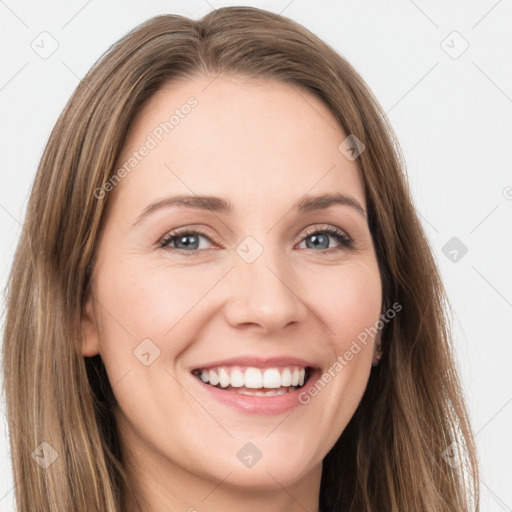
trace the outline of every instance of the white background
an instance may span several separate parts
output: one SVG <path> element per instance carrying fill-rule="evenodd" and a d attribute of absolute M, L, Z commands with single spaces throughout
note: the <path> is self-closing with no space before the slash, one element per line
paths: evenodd
<path fill-rule="evenodd" d="M 391 2 L 367 1 L 324 1 L 286 0 L 246 2 L 287 16 L 305 25 L 345 56 L 368 83 L 390 118 L 403 150 L 413 196 L 441 270 L 455 314 L 454 345 L 479 450 L 482 473 L 482 512 L 512 511 L 512 338 L 509 332 L 512 318 L 512 127 L 512 0 L 458 1 L 395 0 Z M 72 0 L 68 2 L 0 0 L 0 145 L 1 171 L 0 202 L 0 285 L 4 287 L 23 219 L 31 184 L 44 144 L 59 114 L 81 77 L 111 44 L 141 22 L 156 14 L 176 13 L 197 18 L 214 8 L 238 4 L 212 0 L 180 1 L 126 1 Z M 0 437 L 0 512 L 12 512 L 15 506 L 3 399 L 0 403 L 2 431 Z M 441 250 L 455 236 L 469 249 L 456 263 L 450 260 Z M 32 49 L 44 36 L 47 50 L 55 39 L 58 49 L 45 60 Z"/>

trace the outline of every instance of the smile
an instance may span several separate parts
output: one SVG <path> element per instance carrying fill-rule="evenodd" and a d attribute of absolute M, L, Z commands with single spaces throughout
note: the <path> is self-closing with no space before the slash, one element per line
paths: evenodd
<path fill-rule="evenodd" d="M 310 376 L 310 368 L 294 365 L 267 368 L 232 366 L 218 366 L 210 368 L 196 369 L 192 373 L 204 383 L 215 388 L 240 394 L 260 397 L 282 395 L 292 392 L 303 386 Z"/>

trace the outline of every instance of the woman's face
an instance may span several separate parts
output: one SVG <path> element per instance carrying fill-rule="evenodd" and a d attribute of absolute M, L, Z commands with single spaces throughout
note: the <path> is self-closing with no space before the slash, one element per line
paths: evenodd
<path fill-rule="evenodd" d="M 328 108 L 309 92 L 278 82 L 220 76 L 169 84 L 154 95 L 134 121 L 117 168 L 126 167 L 110 198 L 112 202 L 98 248 L 98 256 L 84 322 L 83 355 L 101 354 L 119 406 L 117 414 L 124 449 L 135 462 L 131 470 L 150 472 L 153 485 L 192 477 L 218 483 L 256 489 L 288 487 L 301 481 L 319 481 L 322 460 L 339 437 L 358 406 L 369 377 L 376 339 L 360 335 L 378 322 L 381 309 L 381 285 L 376 256 L 365 212 L 365 192 L 355 164 L 339 147 L 346 137 Z M 317 199 L 326 194 L 343 199 L 339 202 Z M 305 375 L 307 381 L 302 389 L 292 386 Z M 173 200 L 176 196 L 187 197 L 181 203 Z"/>

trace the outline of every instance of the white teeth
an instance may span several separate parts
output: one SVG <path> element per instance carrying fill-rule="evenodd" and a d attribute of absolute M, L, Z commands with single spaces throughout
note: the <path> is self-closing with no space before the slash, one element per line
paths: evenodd
<path fill-rule="evenodd" d="M 213 370 L 210 370 L 209 373 L 209 383 L 214 386 L 218 384 L 220 382 L 218 374 Z"/>
<path fill-rule="evenodd" d="M 268 388 L 277 388 L 281 387 L 281 376 L 277 368 L 266 369 L 263 375 L 263 387 Z"/>
<path fill-rule="evenodd" d="M 253 391 L 247 390 L 236 390 L 236 393 L 251 396 L 256 396 L 260 397 L 269 396 L 274 396 L 287 394 L 291 390 L 287 390 L 283 388 L 279 388 L 281 389 L 273 389 L 266 391 L 261 391 L 257 390 Z"/>
<path fill-rule="evenodd" d="M 238 369 L 233 369 L 231 372 L 231 386 L 236 387 L 243 387 L 245 382 L 243 373 Z"/>
<path fill-rule="evenodd" d="M 255 389 L 263 387 L 263 382 L 262 375 L 260 370 L 256 368 L 248 368 L 245 372 L 245 387 Z"/>
<path fill-rule="evenodd" d="M 215 386 L 220 385 L 221 388 L 248 388 L 239 391 L 242 393 L 260 396 L 256 391 L 247 391 L 250 390 L 261 390 L 262 396 L 267 396 L 280 395 L 293 390 L 283 388 L 291 388 L 304 385 L 306 374 L 306 368 L 295 366 L 284 367 L 278 368 L 276 367 L 264 369 L 253 367 L 242 368 L 237 366 L 228 366 L 197 370 L 194 374 L 203 382 Z"/>
<path fill-rule="evenodd" d="M 292 378 L 290 369 L 286 368 L 285 368 L 281 374 L 281 385 L 284 386 L 291 386 L 292 384 Z"/>
<path fill-rule="evenodd" d="M 230 383 L 230 377 L 224 368 L 220 368 L 219 371 L 219 378 L 221 387 L 226 388 Z"/>
<path fill-rule="evenodd" d="M 236 393 L 251 396 L 257 396 L 261 397 L 265 396 L 265 392 L 261 391 L 253 391 L 241 390 L 237 390 Z"/>

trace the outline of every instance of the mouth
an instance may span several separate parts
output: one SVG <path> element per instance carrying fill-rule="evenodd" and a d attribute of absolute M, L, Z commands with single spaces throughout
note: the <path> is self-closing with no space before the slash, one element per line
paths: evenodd
<path fill-rule="evenodd" d="M 262 397 L 285 395 L 301 388 L 307 384 L 311 376 L 313 368 L 306 366 L 293 365 L 268 367 L 266 368 L 246 366 L 219 366 L 193 369 L 192 374 L 204 384 L 224 391 L 242 395 Z"/>

